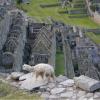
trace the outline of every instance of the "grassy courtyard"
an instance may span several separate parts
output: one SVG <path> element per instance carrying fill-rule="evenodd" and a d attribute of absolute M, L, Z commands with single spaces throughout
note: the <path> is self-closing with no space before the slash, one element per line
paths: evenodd
<path fill-rule="evenodd" d="M 57 3 L 58 0 L 29 0 L 32 1 L 28 4 L 22 4 L 18 5 L 19 8 L 24 10 L 27 14 L 28 15 L 32 17 L 38 21 L 41 22 L 46 22 L 50 23 L 49 17 L 50 17 L 55 20 L 58 21 L 64 22 L 64 23 L 68 24 L 75 25 L 88 28 L 96 28 L 100 26 L 100 25 L 99 25 L 92 21 L 89 17 L 81 18 L 69 18 L 69 15 L 67 14 L 61 14 L 57 13 L 62 9 L 60 6 L 56 7 L 52 7 L 42 8 L 41 9 L 40 4 L 52 4 Z"/>
<path fill-rule="evenodd" d="M 56 63 L 55 74 L 58 75 L 62 74 L 63 76 L 64 72 L 64 56 L 63 52 L 58 52 L 57 50 L 56 59 Z"/>

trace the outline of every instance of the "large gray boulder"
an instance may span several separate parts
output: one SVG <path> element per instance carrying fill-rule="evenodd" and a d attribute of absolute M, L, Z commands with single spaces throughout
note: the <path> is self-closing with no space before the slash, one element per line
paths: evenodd
<path fill-rule="evenodd" d="M 21 72 L 12 72 L 10 77 L 12 77 L 10 78 L 15 80 L 18 79 L 25 74 Z"/>
<path fill-rule="evenodd" d="M 26 74 L 26 75 L 21 77 L 20 80 L 24 80 L 20 82 L 20 87 L 21 89 L 32 90 L 35 88 L 48 84 L 47 83 L 48 81 L 41 78 L 43 77 L 40 77 L 36 78 L 35 74 L 29 73 L 30 74 Z"/>
<path fill-rule="evenodd" d="M 19 81 L 25 80 L 31 78 L 32 78 L 33 73 L 29 73 L 27 74 L 26 74 L 22 76 L 19 77 Z"/>
<path fill-rule="evenodd" d="M 92 92 L 98 89 L 100 89 L 100 81 L 98 81 L 96 80 L 83 75 L 79 76 L 81 77 L 76 77 L 74 78 L 75 84 L 76 86 L 86 91 Z"/>

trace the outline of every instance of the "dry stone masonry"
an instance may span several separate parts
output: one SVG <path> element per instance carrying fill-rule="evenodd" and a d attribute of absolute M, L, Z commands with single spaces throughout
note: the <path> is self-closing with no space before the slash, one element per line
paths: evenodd
<path fill-rule="evenodd" d="M 27 64 L 29 63 L 30 65 L 34 65 L 40 63 L 48 63 L 54 66 L 55 66 L 55 59 L 56 49 L 55 49 L 56 47 L 55 34 L 51 28 L 51 25 L 47 25 L 44 23 L 33 23 L 35 22 L 31 23 L 29 21 L 28 32 L 28 33 L 26 45 L 26 51 L 24 51 L 28 54 L 25 54 L 24 60 Z M 30 59 L 30 60 L 28 59 L 29 57 Z"/>
<path fill-rule="evenodd" d="M 54 99 L 59 100 L 59 99 L 64 100 L 68 100 L 66 99 L 71 100 L 99 100 L 100 98 L 100 92 L 96 91 L 99 89 L 100 89 L 100 81 L 95 80 L 86 76 L 82 75 L 79 77 L 74 77 L 74 79 L 69 79 L 65 76 L 61 75 L 57 77 L 55 77 L 54 81 L 51 82 L 46 80 L 48 80 L 48 78 L 46 75 L 45 77 L 46 73 L 42 78 L 41 75 L 37 77 L 37 80 L 35 76 L 34 69 L 33 72 L 27 74 L 20 72 L 14 72 L 9 76 L 8 77 L 5 81 L 7 83 L 20 89 L 23 89 L 28 91 L 29 92 L 34 93 L 34 92 L 42 98 L 45 99 L 52 100 L 56 100 Z M 50 67 L 45 67 L 44 68 L 44 69 L 47 68 L 46 69 Z M 39 66 L 39 67 L 43 68 L 43 67 Z M 46 66 L 48 66 L 47 64 Z M 30 67 L 29 68 L 30 70 Z"/>
<path fill-rule="evenodd" d="M 11 25 L 7 26 L 11 28 L 10 29 L 7 35 L 7 32 L 6 35 L 5 35 L 7 39 L 6 40 L 1 50 L 1 61 L 0 66 L 1 70 L 0 71 L 4 72 L 9 71 L 7 72 L 12 71 L 16 71 L 21 70 L 21 69 L 20 65 L 21 66 L 23 62 L 23 52 L 26 36 L 26 28 L 24 19 L 23 15 L 19 12 L 16 13 L 16 11 L 13 16 L 12 14 L 12 19 L 11 23 L 12 21 Z M 1 37 L 4 39 L 6 38 Z M 7 17 L 6 20 L 8 19 Z"/>
<path fill-rule="evenodd" d="M 41 97 L 44 99 L 51 100 L 60 100 L 58 99 L 65 100 L 100 100 L 100 49 L 100 45 L 97 45 L 90 40 L 85 34 L 85 32 L 94 32 L 95 34 L 99 34 L 100 30 L 98 29 L 85 29 L 78 27 L 74 26 L 66 25 L 63 23 L 52 20 L 52 24 L 40 23 L 29 20 L 27 16 L 21 11 L 17 10 L 19 9 L 10 12 L 9 5 L 11 0 L 1 0 L 0 3 L 0 58 L 0 73 L 1 71 L 0 76 L 3 75 L 5 76 L 5 73 L 11 73 L 7 78 L 2 80 L 0 77 L 0 80 L 18 88 L 19 89 L 27 90 L 29 93 L 35 92 Z M 60 75 L 56 77 L 55 78 L 54 72 L 56 64 L 56 48 L 63 52 L 64 56 L 64 68 L 65 72 L 64 75 L 66 76 Z M 69 0 L 58 0 L 58 2 L 62 2 L 61 6 L 59 3 L 55 4 L 48 5 L 42 5 L 42 7 L 62 6 L 62 8 L 66 6 L 68 4 L 70 4 Z M 81 3 L 81 6 L 85 6 L 85 2 L 83 0 L 81 1 L 76 0 L 75 2 L 74 0 L 74 5 L 69 5 L 75 8 L 78 8 Z M 68 12 L 71 14 L 83 14 L 87 15 L 86 9 L 82 9 L 82 13 L 79 9 L 75 11 L 72 10 Z M 38 71 L 36 67 L 36 65 L 40 63 L 43 63 L 38 66 Z M 22 1 L 27 3 L 28 0 L 24 0 Z M 77 77 L 74 76 L 79 76 Z"/>
<path fill-rule="evenodd" d="M 10 20 L 11 22 L 11 18 L 6 9 L 4 6 L 0 6 L 0 51 L 2 49 L 7 37 L 7 35 L 9 31 L 9 28 L 11 27 L 9 27 L 11 23 Z"/>
<path fill-rule="evenodd" d="M 95 30 L 83 29 L 79 27 L 72 26 L 57 22 L 53 21 L 53 24 L 38 23 L 33 21 L 28 21 L 28 23 L 26 26 L 26 17 L 20 12 L 14 13 L 13 11 L 13 13 L 11 16 L 12 20 L 10 19 L 4 18 L 0 21 L 2 22 L 3 20 L 5 21 L 4 25 L 7 21 L 7 20 L 11 22 L 10 25 L 6 26 L 8 31 L 3 34 L 1 39 L 5 39 L 0 42 L 0 55 L 2 59 L 1 58 L 0 64 L 1 68 L 1 72 L 7 72 L 16 71 L 20 71 L 22 68 L 22 64 L 29 64 L 34 66 L 35 65 L 39 63 L 47 63 L 54 66 L 55 68 L 55 64 L 56 46 L 58 51 L 59 48 L 60 50 L 64 54 L 65 74 L 66 75 L 70 78 L 73 78 L 74 76 L 85 75 L 95 79 L 100 80 L 100 60 L 99 49 L 97 45 L 93 43 L 90 39 L 86 37 L 85 32 L 89 31 L 93 31 Z M 4 29 L 2 29 L 1 31 L 3 32 Z M 3 28 L 2 24 L 0 24 Z M 10 27 L 10 31 L 9 29 Z"/>

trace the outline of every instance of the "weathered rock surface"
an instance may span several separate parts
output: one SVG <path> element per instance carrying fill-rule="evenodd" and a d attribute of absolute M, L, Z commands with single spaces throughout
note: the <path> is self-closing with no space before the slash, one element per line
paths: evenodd
<path fill-rule="evenodd" d="M 96 99 L 100 99 L 100 92 L 96 92 L 94 95 L 95 100 Z"/>
<path fill-rule="evenodd" d="M 65 75 L 61 80 L 60 78 L 63 76 L 59 76 L 55 79 L 58 79 L 61 81 L 57 82 L 48 82 L 45 77 L 44 80 L 40 75 L 36 80 L 36 78 L 33 72 L 31 73 L 30 73 L 20 76 L 19 81 L 20 82 L 16 81 L 18 82 L 15 81 L 11 82 L 11 85 L 16 87 L 20 89 L 26 89 L 26 90 L 31 92 L 32 94 L 32 91 L 36 92 L 38 95 L 44 99 L 51 100 L 100 100 L 100 92 L 95 92 L 95 90 L 92 94 L 89 90 L 93 84 L 93 83 L 97 83 L 97 81 L 93 79 L 89 78 L 85 76 L 81 76 L 76 78 L 73 79 L 75 80 L 69 79 L 66 77 L 65 79 Z M 86 83 L 87 81 L 87 85 Z"/>
<path fill-rule="evenodd" d="M 38 87 L 42 86 L 47 84 L 47 81 L 42 79 L 42 77 L 38 77 L 36 80 L 35 75 L 30 74 L 33 75 L 28 77 L 29 78 L 25 78 L 27 79 L 19 83 L 21 84 L 20 88 L 23 89 L 31 90 Z"/>
<path fill-rule="evenodd" d="M 50 95 L 49 98 L 51 100 L 59 100 L 60 97 L 55 95 Z"/>
<path fill-rule="evenodd" d="M 46 86 L 51 89 L 54 88 L 56 84 L 54 83 L 50 83 Z"/>
<path fill-rule="evenodd" d="M 20 81 L 28 79 L 33 77 L 33 73 L 30 73 L 26 74 L 20 77 L 19 78 Z"/>
<path fill-rule="evenodd" d="M 45 98 L 49 98 L 50 94 L 51 93 L 46 92 L 44 93 L 43 94 L 42 92 L 41 97 Z"/>
<path fill-rule="evenodd" d="M 18 78 L 24 75 L 24 73 L 20 72 L 12 72 L 10 77 L 12 77 L 10 78 L 17 80 L 15 79 L 20 79 Z"/>
<path fill-rule="evenodd" d="M 61 84 L 65 86 L 73 86 L 74 84 L 74 80 L 70 79 L 67 80 L 60 83 Z"/>
<path fill-rule="evenodd" d="M 98 89 L 100 89 L 100 81 L 98 81 L 96 80 L 83 75 L 77 78 L 76 76 L 74 79 L 76 86 L 84 90 L 92 92 Z"/>
<path fill-rule="evenodd" d="M 65 91 L 65 88 L 55 88 L 51 90 L 51 94 L 57 94 L 61 93 Z"/>
<path fill-rule="evenodd" d="M 88 93 L 87 92 L 86 97 L 89 98 L 93 97 L 93 93 Z"/>
<path fill-rule="evenodd" d="M 60 75 L 56 78 L 57 83 L 58 82 L 62 82 L 68 79 L 66 76 Z"/>
<path fill-rule="evenodd" d="M 60 97 L 65 98 L 71 98 L 73 95 L 73 91 L 68 91 L 64 93 L 61 93 Z"/>
<path fill-rule="evenodd" d="M 87 92 L 80 90 L 82 91 L 78 91 L 77 96 L 79 97 L 83 97 L 86 93 Z"/>

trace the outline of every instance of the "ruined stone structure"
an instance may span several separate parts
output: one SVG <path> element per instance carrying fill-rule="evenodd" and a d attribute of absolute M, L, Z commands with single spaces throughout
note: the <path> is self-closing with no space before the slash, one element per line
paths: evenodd
<path fill-rule="evenodd" d="M 15 13 L 14 14 L 12 17 L 12 22 L 11 20 L 12 24 L 8 27 L 10 27 L 10 29 L 8 33 L 8 35 L 4 35 L 8 37 L 6 38 L 8 39 L 2 38 L 5 39 L 5 42 L 2 49 L 0 50 L 2 51 L 1 54 L 0 58 L 1 56 L 0 71 L 3 72 L 17 71 L 21 70 L 22 65 L 23 61 L 23 52 L 26 36 L 26 28 L 24 19 L 23 15 L 19 12 Z"/>
<path fill-rule="evenodd" d="M 69 34 L 72 34 L 71 28 L 70 26 L 68 30 L 68 27 L 63 27 L 62 30 L 63 35 L 62 33 L 63 44 L 63 48 L 65 61 L 65 66 L 66 70 L 65 73 L 68 77 L 73 78 L 75 76 L 74 67 L 73 59 L 72 54 L 72 49 L 71 51 L 73 44 L 72 44 L 74 40 L 74 38 L 73 40 L 71 36 L 73 35 L 70 36 Z"/>
<path fill-rule="evenodd" d="M 60 44 L 62 44 L 63 46 L 64 57 L 65 63 L 65 75 L 66 75 L 71 78 L 75 76 L 74 75 L 78 76 L 81 75 L 85 75 L 98 80 L 100 79 L 100 63 L 99 65 L 100 60 L 99 49 L 90 39 L 85 36 L 85 29 L 82 29 L 78 27 L 73 26 L 72 28 L 72 26 L 68 26 L 59 24 L 57 28 L 56 26 L 56 31 L 57 29 L 58 33 L 61 33 L 61 35 L 59 39 L 58 38 L 57 40 L 59 45 Z M 62 43 L 59 43 L 59 41 L 58 40 L 61 40 L 62 37 Z"/>
<path fill-rule="evenodd" d="M 57 49 L 61 48 L 59 49 L 63 52 L 64 56 L 64 67 L 65 69 L 64 74 L 70 78 L 73 78 L 75 74 L 74 73 L 74 66 L 73 68 L 72 58 L 71 49 L 67 39 L 65 38 L 67 37 L 66 34 L 68 31 L 66 26 L 61 23 L 55 23 L 54 26 L 55 31 L 56 35 L 56 37 Z"/>
<path fill-rule="evenodd" d="M 99 81 L 100 77 L 100 48 L 99 48 L 89 39 L 85 36 L 85 30 L 78 27 L 67 25 L 65 25 L 62 23 L 57 22 L 53 21 L 53 24 L 49 24 L 32 22 L 32 21 L 28 23 L 28 27 L 26 27 L 26 23 L 24 15 L 20 12 L 15 12 L 10 15 L 7 13 L 5 7 L 1 6 L 3 7 L 0 7 L 0 60 L 0 71 L 3 72 L 20 71 L 22 67 L 22 64 L 28 64 L 33 66 L 39 63 L 47 63 L 55 67 L 55 64 L 56 48 L 61 50 L 60 51 L 64 53 L 65 75 L 69 77 L 69 78 L 73 78 L 76 74 L 78 76 L 82 74 L 86 75 L 92 78 L 98 79 Z"/>
<path fill-rule="evenodd" d="M 7 37 L 7 33 L 8 33 L 10 27 L 9 27 L 11 23 L 10 24 L 11 18 L 9 14 L 8 15 L 6 8 L 4 6 L 0 6 L 0 51 L 2 49 Z"/>
<path fill-rule="evenodd" d="M 98 54 L 97 47 L 96 49 L 95 45 L 93 45 L 89 44 L 91 45 L 87 45 L 81 46 L 83 45 L 77 46 L 76 51 L 77 53 L 78 63 L 80 74 L 86 75 L 92 78 L 99 80 L 100 78 L 100 71 L 98 70 L 98 66 L 100 58 Z"/>
<path fill-rule="evenodd" d="M 100 3 L 100 0 L 90 0 L 91 3 L 90 4 L 94 6 L 95 4 L 95 11 L 97 11 L 100 15 L 100 5 L 99 7 Z"/>
<path fill-rule="evenodd" d="M 73 27 L 73 31 L 71 31 L 71 32 L 67 38 L 68 39 L 69 37 L 69 44 L 71 49 L 72 59 L 74 67 L 74 71 L 76 71 L 76 69 L 80 71 L 76 74 L 86 75 L 92 78 L 99 80 L 100 78 L 99 63 L 100 58 L 99 54 L 98 50 L 99 51 L 97 46 L 88 38 L 86 37 L 84 31 L 85 33 L 84 29 L 83 29 L 76 27 L 76 31 Z"/>
<path fill-rule="evenodd" d="M 48 63 L 54 66 L 55 66 L 55 60 L 56 48 L 55 50 L 56 46 L 55 39 L 55 35 L 53 31 L 52 29 L 51 31 L 51 25 L 47 25 L 43 23 L 29 23 L 29 26 L 28 33 L 26 47 L 27 45 L 27 50 L 26 52 L 29 54 L 26 56 L 28 56 L 30 60 L 27 62 L 31 65 L 34 65 L 40 63 Z M 31 51 L 28 51 L 30 47 Z M 30 54 L 27 52 L 31 52 L 31 54 Z M 25 57 L 26 61 L 27 59 L 27 57 Z"/>

